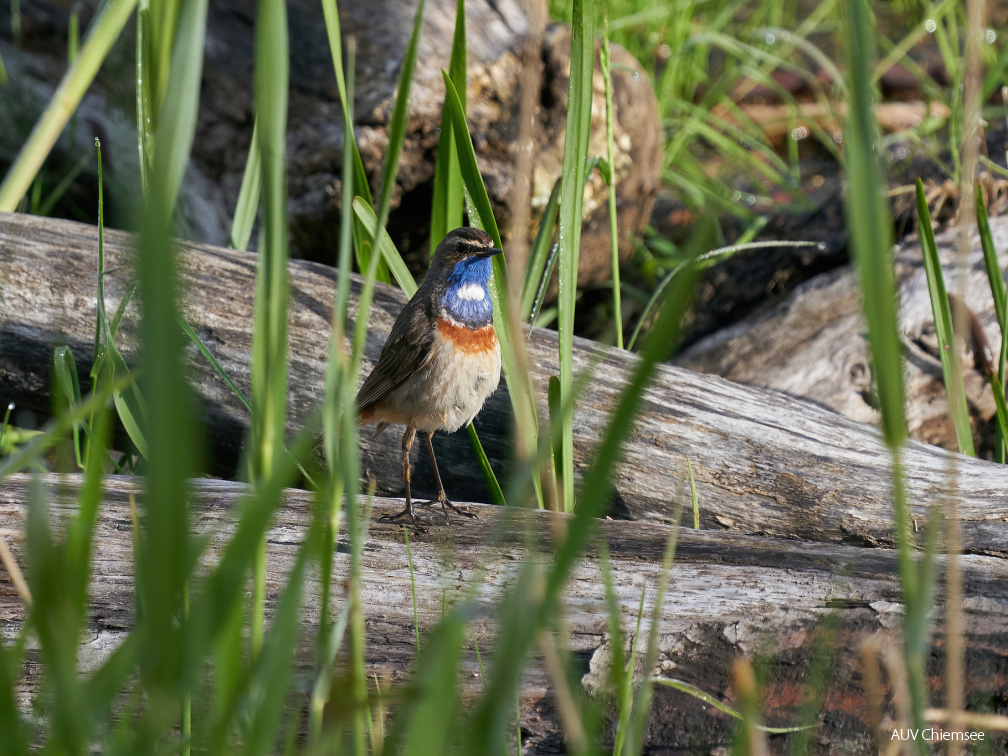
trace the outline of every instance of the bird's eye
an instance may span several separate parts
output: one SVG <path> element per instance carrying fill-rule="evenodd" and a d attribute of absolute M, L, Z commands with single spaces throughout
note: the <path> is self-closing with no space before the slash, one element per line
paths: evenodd
<path fill-rule="evenodd" d="M 455 250 L 457 254 L 461 255 L 465 254 L 465 246 L 463 242 L 459 241 L 460 242 L 456 242 L 456 248 Z"/>

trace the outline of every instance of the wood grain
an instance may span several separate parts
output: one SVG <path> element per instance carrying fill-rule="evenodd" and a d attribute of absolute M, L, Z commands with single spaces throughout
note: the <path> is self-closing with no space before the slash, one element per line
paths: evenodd
<path fill-rule="evenodd" d="M 815 401 L 858 421 L 875 423 L 879 415 L 872 394 L 872 377 L 857 274 L 851 266 L 843 266 L 800 285 L 775 306 L 709 336 L 684 351 L 675 361 L 683 367 L 715 374 L 742 383 L 781 390 Z M 954 429 L 950 420 L 920 243 L 912 239 L 898 247 L 894 256 L 900 311 L 900 338 L 906 356 L 904 374 L 908 431 L 913 438 L 952 449 L 957 448 Z M 957 228 L 941 232 L 936 239 L 949 292 L 961 297 L 978 316 L 996 356 L 1000 351 L 1000 332 L 978 237 L 972 233 L 969 257 L 960 268 L 957 252 Z M 964 351 L 964 383 L 975 436 L 987 433 L 986 446 L 991 447 L 995 404 L 992 392 L 971 356 Z M 990 218 L 990 228 L 1002 271 L 1008 264 L 1008 216 Z"/>
<path fill-rule="evenodd" d="M 792 725 L 807 681 L 808 664 L 828 618 L 838 626 L 817 751 L 866 752 L 871 744 L 858 661 L 859 648 L 867 640 L 896 649 L 901 640 L 902 606 L 893 551 L 682 529 L 665 602 L 656 608 L 656 588 L 670 527 L 658 524 L 599 521 L 597 533 L 608 545 L 622 624 L 630 644 L 642 593 L 645 629 L 657 611 L 660 617 L 658 675 L 683 679 L 722 699 L 730 699 L 729 670 L 735 656 L 762 658 L 769 664 L 764 715 L 768 725 Z M 534 510 L 468 505 L 480 517 L 410 535 L 421 636 L 440 621 L 443 606 L 463 599 L 475 581 L 480 584 L 459 683 L 470 696 L 482 689 L 472 641 L 477 639 L 486 666 L 493 657 L 496 601 L 511 586 L 521 564 L 530 560 L 546 568 L 567 517 Z M 410 573 L 401 526 L 379 523 L 376 516 L 401 509 L 401 501 L 377 499 L 362 563 L 368 671 L 391 683 L 407 681 L 416 654 Z M 132 627 L 133 580 L 129 492 L 143 502 L 143 479 L 114 477 L 106 479 L 95 536 L 90 621 L 82 647 L 82 665 L 90 670 L 109 654 Z M 1008 687 L 1008 564 L 1001 558 L 969 555 L 962 560 L 964 587 L 963 622 L 967 663 L 966 701 L 995 701 Z M 569 645 L 584 674 L 580 683 L 588 694 L 601 694 L 612 655 L 597 553 L 593 546 L 574 569 L 562 599 Z M 730 744 L 734 722 L 685 695 L 660 688 L 646 739 L 650 748 L 712 749 Z M 288 490 L 268 532 L 267 610 L 270 614 L 308 528 L 312 496 L 304 491 Z M 202 479 L 191 483 L 193 532 L 213 534 L 201 563 L 204 571 L 233 531 L 236 510 L 245 485 Z M 541 750 L 562 747 L 562 737 L 549 694 L 550 680 L 539 658 L 534 658 L 522 686 L 522 720 L 527 744 Z M 24 534 L 30 477 L 17 474 L 0 484 L 0 536 L 7 538 L 19 563 L 25 565 Z M 47 475 L 43 479 L 52 523 L 60 529 L 74 509 L 80 477 Z M 319 620 L 318 584 L 310 586 L 303 611 L 304 641 L 298 655 L 298 684 L 308 689 L 313 634 Z M 23 622 L 24 610 L 5 572 L 0 568 L 0 634 L 9 639 Z M 942 701 L 944 657 L 943 611 L 935 612 L 936 634 L 926 660 L 933 701 Z M 41 677 L 38 657 L 32 654 L 18 686 L 24 705 L 37 693 Z M 334 589 L 340 603 L 347 576 L 348 553 L 344 526 L 335 556 Z M 938 606 L 942 606 L 944 561 L 939 563 Z M 888 709 L 884 726 L 894 726 L 895 711 Z"/>
<path fill-rule="evenodd" d="M 693 464 L 703 527 L 745 533 L 765 533 L 833 543 L 889 545 L 893 542 L 890 457 L 874 427 L 847 419 L 824 407 L 777 391 L 743 385 L 671 366 L 661 366 L 643 401 L 643 414 L 624 447 L 625 459 L 615 478 L 611 511 L 614 516 L 667 522 L 686 497 L 686 454 Z M 0 332 L 0 400 L 44 413 L 48 405 L 48 378 L 53 342 L 70 344 L 83 378 L 89 368 L 95 319 L 96 228 L 80 224 L 20 215 L 0 215 L 0 279 L 4 282 Z M 185 316 L 240 388 L 248 394 L 255 255 L 208 246 L 181 244 Z M 901 454 L 913 516 L 922 523 L 930 509 L 954 492 L 958 499 L 966 552 L 1008 556 L 1008 468 L 911 442 Z M 325 266 L 294 260 L 291 265 L 289 429 L 293 432 L 321 402 L 333 291 L 333 271 Z M 574 371 L 584 370 L 594 353 L 602 360 L 575 415 L 575 472 L 578 477 L 588 464 L 637 357 L 629 353 L 575 339 Z M 233 471 L 249 421 L 245 408 L 193 348 L 190 373 L 201 403 L 200 415 L 216 473 Z M 464 433 L 434 438 L 449 496 L 460 500 L 489 501 L 490 497 Z M 383 495 L 402 493 L 400 444 L 394 429 L 374 440 L 362 433 L 363 469 Z M 475 422 L 497 476 L 505 474 L 509 463 L 510 404 L 502 385 Z M 527 342 L 542 427 L 546 425 L 546 389 L 549 376 L 558 373 L 556 333 L 534 328 Z M 378 286 L 370 316 L 364 372 L 372 366 L 405 298 L 396 288 Z M 114 309 L 131 279 L 131 236 L 109 231 L 106 236 L 108 309 Z M 128 359 L 136 358 L 136 303 L 128 307 L 120 344 Z M 415 465 L 414 488 L 421 496 L 435 491 L 430 467 L 422 456 Z M 349 318 L 356 319 L 360 278 L 353 276 Z"/>

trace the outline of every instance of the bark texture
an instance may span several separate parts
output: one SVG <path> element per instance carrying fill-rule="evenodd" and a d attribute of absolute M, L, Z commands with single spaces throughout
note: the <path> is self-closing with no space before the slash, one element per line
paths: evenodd
<path fill-rule="evenodd" d="M 643 634 L 657 613 L 660 652 L 654 673 L 688 682 L 733 704 L 729 681 L 731 661 L 738 656 L 765 660 L 768 670 L 764 722 L 775 727 L 795 724 L 802 697 L 815 687 L 808 676 L 812 655 L 824 647 L 832 649 L 814 750 L 823 753 L 867 753 L 873 737 L 858 654 L 866 642 L 892 653 L 899 648 L 903 615 L 894 551 L 682 529 L 664 603 L 655 606 L 662 558 L 671 529 L 665 525 L 607 520 L 598 523 L 597 538 L 606 541 L 628 652 L 643 592 Z M 566 516 L 530 510 L 468 505 L 480 518 L 431 527 L 410 537 L 421 634 L 438 624 L 443 606 L 464 599 L 473 581 L 481 581 L 472 628 L 486 666 L 494 653 L 496 599 L 513 584 L 520 562 L 533 559 L 547 569 Z M 368 670 L 391 682 L 407 680 L 415 657 L 411 578 L 401 526 L 377 522 L 377 515 L 398 511 L 402 501 L 375 501 L 363 568 Z M 87 670 L 99 664 L 123 639 L 132 625 L 133 577 L 129 491 L 143 504 L 143 480 L 117 477 L 107 478 L 95 536 L 90 622 L 81 657 Z M 963 617 L 966 664 L 966 701 L 1005 714 L 1008 674 L 1008 568 L 1003 557 L 963 557 Z M 604 695 L 612 656 L 597 549 L 592 547 L 574 569 L 563 599 L 570 646 L 582 668 L 581 684 L 588 694 Z M 645 738 L 649 750 L 717 751 L 730 745 L 735 721 L 683 693 L 659 687 Z M 304 491 L 289 490 L 268 532 L 267 612 L 271 611 L 308 529 L 312 498 Z M 523 683 L 521 715 L 524 744 L 530 753 L 562 752 L 564 745 L 550 693 L 550 677 L 537 657 Z M 196 533 L 215 533 L 201 564 L 213 563 L 216 549 L 233 533 L 236 504 L 248 488 L 232 482 L 201 480 L 192 482 L 192 520 Z M 29 476 L 16 474 L 0 485 L 0 531 L 23 566 Z M 944 561 L 940 561 L 936 630 L 926 661 L 931 701 L 943 701 L 944 638 Z M 46 500 L 57 531 L 73 511 L 79 480 L 46 475 Z M 0 567 L 0 634 L 9 639 L 24 619 L 24 610 L 5 571 Z M 305 639 L 298 655 L 298 671 L 307 688 L 313 634 L 319 619 L 318 584 L 307 590 L 303 616 Z M 470 635 L 464 652 L 460 683 L 469 695 L 482 688 Z M 38 655 L 32 653 L 17 692 L 24 704 L 38 691 Z M 333 585 L 339 602 L 346 581 L 349 559 L 343 526 Z M 888 681 L 882 689 L 884 743 L 898 722 Z M 611 742 L 614 710 L 609 706 L 602 738 Z M 787 752 L 787 737 L 771 737 L 772 752 Z M 995 751 L 1005 746 L 1005 733 L 991 735 Z"/>
<path fill-rule="evenodd" d="M 661 366 L 644 398 L 642 414 L 624 448 L 625 458 L 614 481 L 611 515 L 668 522 L 678 503 L 689 499 L 686 456 L 692 464 L 703 527 L 838 543 L 885 545 L 893 544 L 890 457 L 876 430 L 816 404 L 777 391 L 743 385 L 676 367 Z M 0 333 L 0 402 L 15 401 L 20 411 L 48 412 L 49 376 L 54 342 L 70 345 L 84 384 L 90 366 L 95 320 L 97 230 L 85 225 L 21 215 L 0 215 L 3 293 Z M 183 310 L 189 322 L 242 391 L 249 394 L 249 366 L 256 257 L 251 254 L 200 245 L 182 245 Z M 1008 468 L 917 443 L 909 443 L 901 455 L 913 517 L 923 523 L 930 509 L 954 493 L 960 502 L 964 549 L 975 554 L 1008 555 Z M 289 430 L 296 431 L 321 403 L 334 288 L 331 268 L 297 260 L 291 263 Z M 636 359 L 631 353 L 575 340 L 575 372 L 585 368 L 597 352 L 602 358 L 574 418 L 576 476 L 587 467 Z M 234 470 L 249 419 L 244 406 L 193 347 L 190 374 L 202 405 L 200 414 L 217 473 Z M 465 433 L 435 436 L 435 447 L 450 497 L 471 501 L 491 501 Z M 400 439 L 393 428 L 375 439 L 362 433 L 363 469 L 384 495 L 402 492 Z M 475 423 L 497 477 L 506 473 L 509 462 L 510 403 L 503 383 Z M 542 428 L 548 416 L 545 399 L 549 375 L 558 374 L 556 333 L 533 328 L 527 343 Z M 109 231 L 105 239 L 107 310 L 113 313 L 132 279 L 129 235 Z M 373 365 L 405 297 L 395 288 L 378 286 L 370 316 L 364 371 Z M 136 357 L 136 302 L 127 308 L 118 344 L 128 359 Z M 414 451 L 414 490 L 420 496 L 437 492 L 426 458 Z M 355 297 L 348 311 L 351 321 L 358 316 Z M 351 288 L 355 296 L 361 281 L 354 276 Z"/>
<path fill-rule="evenodd" d="M 696 343 L 677 358 L 676 363 L 687 368 L 720 375 L 733 381 L 778 389 L 822 404 L 858 421 L 874 423 L 879 418 L 872 394 L 872 378 L 857 273 L 848 265 L 804 282 L 771 309 L 744 319 Z M 954 429 L 950 420 L 920 243 L 915 238 L 897 247 L 895 263 L 900 311 L 900 334 L 905 353 L 905 381 L 908 430 L 913 438 L 952 449 L 957 448 Z M 969 256 L 961 268 L 957 258 L 957 229 L 950 229 L 936 237 L 948 292 L 961 298 L 975 312 L 985 330 L 996 362 L 1000 347 L 1000 331 L 977 233 L 970 233 Z M 977 445 L 992 448 L 995 405 L 991 390 L 970 353 L 964 352 L 965 387 Z M 990 224 L 1002 271 L 1008 263 L 1008 217 L 992 217 Z"/>

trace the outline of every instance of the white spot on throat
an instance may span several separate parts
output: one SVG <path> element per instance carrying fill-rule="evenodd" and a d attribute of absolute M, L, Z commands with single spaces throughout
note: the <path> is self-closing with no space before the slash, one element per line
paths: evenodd
<path fill-rule="evenodd" d="M 483 287 L 478 284 L 472 283 L 468 283 L 456 289 L 456 295 L 460 300 L 475 301 L 482 301 L 485 297 L 485 292 Z"/>

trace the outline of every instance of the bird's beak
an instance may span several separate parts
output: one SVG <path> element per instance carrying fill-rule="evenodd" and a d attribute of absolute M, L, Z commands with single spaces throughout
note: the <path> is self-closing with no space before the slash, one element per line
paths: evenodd
<path fill-rule="evenodd" d="M 500 254 L 504 251 L 498 248 L 493 247 L 491 248 L 484 249 L 476 254 L 476 256 L 481 257 L 489 257 Z"/>

